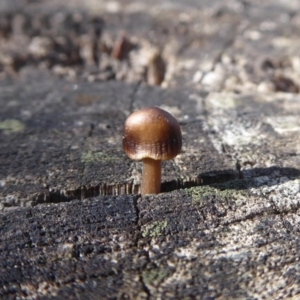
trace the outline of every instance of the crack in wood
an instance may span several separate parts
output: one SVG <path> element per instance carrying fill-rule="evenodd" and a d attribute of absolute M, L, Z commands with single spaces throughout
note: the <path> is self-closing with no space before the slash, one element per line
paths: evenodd
<path fill-rule="evenodd" d="M 47 203 L 53 203 L 66 202 L 74 200 L 82 200 L 88 198 L 99 196 L 112 196 L 136 194 L 136 195 L 140 193 L 140 184 L 134 184 L 132 180 L 131 182 L 112 184 L 104 183 L 94 186 L 89 186 L 85 185 L 73 190 L 68 190 L 52 189 L 50 186 L 44 193 L 40 193 L 32 202 L 33 206 L 38 204 Z M 210 174 L 201 174 L 194 178 L 190 178 L 185 180 L 181 179 L 177 179 L 162 183 L 161 188 L 161 193 L 170 192 L 175 190 L 216 183 L 220 183 L 232 180 L 238 178 L 234 171 L 229 170 L 222 172 L 218 172 Z"/>

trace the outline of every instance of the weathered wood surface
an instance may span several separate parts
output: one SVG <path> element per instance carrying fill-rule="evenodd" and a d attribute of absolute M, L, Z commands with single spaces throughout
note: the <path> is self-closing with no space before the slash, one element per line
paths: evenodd
<path fill-rule="evenodd" d="M 150 5 L 143 1 L 110 2 L 89 0 L 82 8 L 77 1 L 68 1 L 63 11 L 71 24 L 38 31 L 28 20 L 38 20 L 40 14 L 54 26 L 62 18 L 57 12 L 58 2 L 31 3 L 14 19 L 16 7 L 8 0 L 1 4 L 2 13 L 0 54 L 0 299 L 226 299 L 298 299 L 300 292 L 300 269 L 299 265 L 300 233 L 300 105 L 299 86 L 300 82 L 299 31 L 300 6 L 297 1 L 263 1 L 241 2 L 235 1 L 155 1 Z M 131 111 L 149 105 L 161 106 L 178 118 L 182 128 L 184 144 L 182 152 L 176 159 L 164 163 L 162 190 L 171 192 L 142 198 L 138 195 L 141 170 L 141 163 L 128 160 L 121 148 L 122 126 L 126 117 Z M 97 27 L 105 24 L 101 39 L 115 38 L 122 29 L 136 45 L 128 59 L 122 62 L 89 56 L 89 41 L 97 40 Z M 71 16 L 82 9 L 87 12 L 82 15 L 87 25 L 79 25 L 79 45 L 71 36 L 69 43 L 79 49 L 80 59 L 66 50 L 72 59 L 45 48 L 43 56 L 37 56 L 35 35 L 52 37 L 72 30 Z M 162 86 L 154 87 L 147 84 L 145 77 L 144 52 L 153 47 L 161 51 L 167 70 Z M 99 67 L 88 65 L 97 62 Z"/>

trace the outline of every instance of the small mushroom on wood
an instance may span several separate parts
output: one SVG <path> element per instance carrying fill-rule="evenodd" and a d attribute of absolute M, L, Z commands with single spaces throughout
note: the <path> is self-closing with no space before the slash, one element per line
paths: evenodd
<path fill-rule="evenodd" d="M 147 194 L 156 194 L 160 192 L 161 182 L 161 160 L 169 160 L 175 157 L 181 150 L 182 142 L 181 129 L 176 119 L 169 113 L 157 107 L 149 107 L 136 111 L 130 115 L 125 122 L 123 136 L 123 148 L 128 157 L 135 160 L 143 160 L 143 167 L 141 189 L 141 195 L 143 196 Z"/>

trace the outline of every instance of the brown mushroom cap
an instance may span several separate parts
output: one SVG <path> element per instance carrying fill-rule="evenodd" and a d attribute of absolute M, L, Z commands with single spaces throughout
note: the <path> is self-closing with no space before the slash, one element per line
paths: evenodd
<path fill-rule="evenodd" d="M 180 152 L 182 144 L 182 140 L 180 127 L 176 119 L 169 113 L 157 107 L 149 107 L 137 111 L 131 114 L 127 119 L 124 125 L 123 140 L 123 148 L 128 157 L 135 160 L 139 160 L 145 158 L 151 158 L 155 160 L 168 160 L 173 158 Z"/>

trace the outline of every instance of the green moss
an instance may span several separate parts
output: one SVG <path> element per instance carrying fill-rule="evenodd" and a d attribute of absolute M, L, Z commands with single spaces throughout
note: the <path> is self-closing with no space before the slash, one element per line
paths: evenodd
<path fill-rule="evenodd" d="M 167 226 L 167 221 L 156 221 L 152 223 L 145 226 L 142 233 L 143 237 L 155 237 L 159 236 L 163 234 L 164 230 Z"/>
<path fill-rule="evenodd" d="M 159 269 L 154 269 L 143 271 L 142 274 L 143 282 L 147 285 L 158 286 L 164 279 L 170 275 L 171 271 L 170 269 L 162 268 L 157 268 Z"/>
<path fill-rule="evenodd" d="M 110 162 L 117 161 L 121 159 L 121 157 L 108 153 L 106 153 L 102 151 L 85 151 L 87 152 L 83 152 L 81 156 L 81 162 L 84 163 L 96 163 L 101 161 L 104 162 Z"/>
<path fill-rule="evenodd" d="M 230 200 L 247 198 L 248 194 L 247 188 L 251 187 L 251 182 L 243 180 L 235 180 L 219 184 L 216 184 L 208 186 L 203 186 L 195 187 L 185 190 L 185 193 L 192 198 L 192 201 L 196 204 L 200 205 L 204 205 L 207 199 L 213 199 L 224 200 L 232 199 Z"/>
<path fill-rule="evenodd" d="M 11 119 L 7 119 L 7 120 L 0 122 L 0 130 L 2 130 L 6 133 L 14 133 L 21 132 L 24 130 L 25 126 L 23 123 L 17 120 Z"/>

